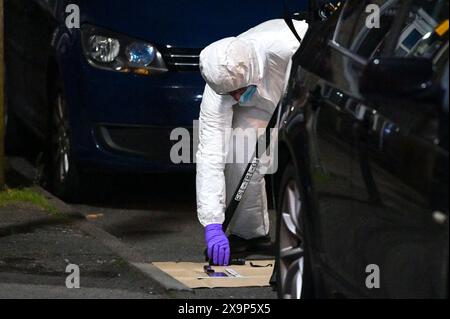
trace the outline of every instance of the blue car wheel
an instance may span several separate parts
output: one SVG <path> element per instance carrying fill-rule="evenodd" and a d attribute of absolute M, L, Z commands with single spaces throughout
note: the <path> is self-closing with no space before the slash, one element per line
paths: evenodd
<path fill-rule="evenodd" d="M 49 156 L 49 167 L 50 187 L 52 192 L 59 197 L 66 201 L 73 202 L 79 199 L 80 181 L 80 175 L 72 154 L 69 119 L 68 118 L 68 113 L 64 91 L 61 86 L 57 85 L 51 100 L 51 120 Z"/>

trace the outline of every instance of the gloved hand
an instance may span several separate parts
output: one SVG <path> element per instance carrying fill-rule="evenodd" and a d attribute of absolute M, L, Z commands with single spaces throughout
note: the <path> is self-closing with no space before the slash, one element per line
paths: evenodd
<path fill-rule="evenodd" d="M 206 226 L 205 231 L 205 238 L 207 245 L 207 252 L 209 260 L 213 262 L 214 265 L 219 266 L 228 266 L 230 257 L 230 246 L 229 241 L 227 237 L 224 232 L 221 224 L 214 224 Z"/>

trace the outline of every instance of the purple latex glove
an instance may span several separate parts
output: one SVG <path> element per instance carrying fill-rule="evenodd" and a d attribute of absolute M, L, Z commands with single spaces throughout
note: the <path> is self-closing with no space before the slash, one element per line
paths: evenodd
<path fill-rule="evenodd" d="M 228 266 L 230 257 L 230 246 L 229 241 L 227 237 L 224 232 L 221 224 L 214 224 L 206 226 L 205 231 L 205 239 L 207 244 L 207 248 L 208 258 L 212 261 L 214 265 L 219 266 Z"/>

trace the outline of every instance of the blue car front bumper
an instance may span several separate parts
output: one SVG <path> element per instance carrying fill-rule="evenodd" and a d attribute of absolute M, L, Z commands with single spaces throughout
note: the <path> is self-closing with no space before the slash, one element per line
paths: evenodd
<path fill-rule="evenodd" d="M 176 141 L 170 141 L 170 134 L 173 129 L 180 127 L 192 129 L 194 120 L 198 119 L 200 105 L 204 88 L 204 82 L 198 71 L 175 72 L 171 71 L 161 75 L 145 76 L 101 70 L 90 66 L 84 58 L 80 56 L 80 67 L 72 69 L 79 74 L 79 81 L 74 81 L 70 66 L 65 73 L 65 83 L 70 83 L 70 86 L 65 85 L 66 97 L 69 108 L 69 118 L 71 127 L 72 147 L 74 158 L 82 168 L 106 171 L 164 172 L 194 169 L 193 165 L 171 163 L 170 150 Z"/>

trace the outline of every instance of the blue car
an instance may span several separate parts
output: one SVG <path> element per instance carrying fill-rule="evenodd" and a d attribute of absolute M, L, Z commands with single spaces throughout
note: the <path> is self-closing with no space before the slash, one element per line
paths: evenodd
<path fill-rule="evenodd" d="M 157 1 L 141 0 L 5 0 L 8 115 L 8 122 L 25 124 L 41 140 L 46 156 L 48 183 L 53 192 L 68 201 L 78 194 L 82 174 L 91 171 L 152 173 L 192 169 L 192 165 L 179 165 L 171 163 L 170 152 L 174 142 L 170 140 L 170 132 L 177 127 L 193 128 L 193 120 L 197 119 L 204 86 L 199 70 L 199 53 L 205 46 L 221 38 L 236 35 L 264 21 L 283 17 L 283 1 L 236 0 L 220 1 L 196 0 Z M 297 1 L 297 10 L 306 5 L 306 1 Z"/>

